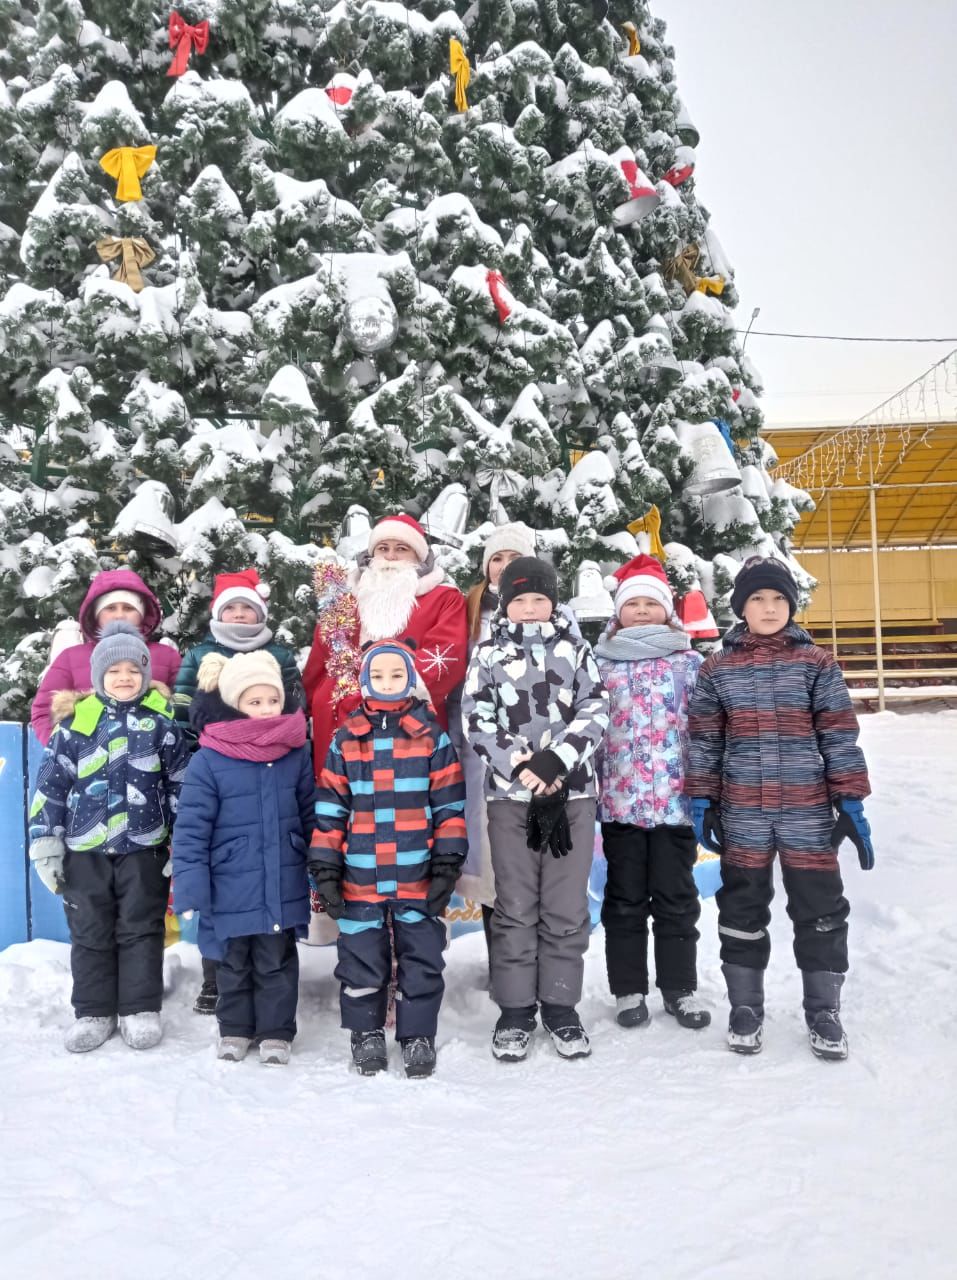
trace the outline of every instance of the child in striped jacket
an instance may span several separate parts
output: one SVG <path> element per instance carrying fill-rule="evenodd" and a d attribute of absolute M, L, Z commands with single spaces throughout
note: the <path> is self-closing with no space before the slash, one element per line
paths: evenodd
<path fill-rule="evenodd" d="M 761 1049 L 764 1013 L 764 974 L 769 958 L 773 859 L 779 853 L 789 915 L 794 925 L 794 954 L 803 977 L 805 1014 L 812 1052 L 827 1060 L 847 1057 L 847 1042 L 839 1016 L 841 989 L 848 966 L 847 921 L 849 910 L 838 865 L 837 848 L 846 836 L 856 847 L 862 869 L 873 867 L 874 853 L 862 803 L 870 790 L 864 757 L 857 743 L 858 725 L 843 677 L 835 660 L 792 621 L 799 593 L 786 564 L 774 558 L 746 561 L 735 581 L 730 605 L 741 621 L 724 636 L 722 652 L 709 656 L 701 669 L 690 707 L 691 753 L 686 788 L 699 841 L 721 855 L 722 886 L 717 896 L 721 956 L 731 1008 L 728 1041 L 733 1052 L 756 1053 Z"/>
<path fill-rule="evenodd" d="M 343 1028 L 350 1030 L 353 1062 L 360 1074 L 373 1074 L 386 1068 L 385 1025 L 391 964 L 390 919 L 395 943 L 398 984 L 396 1027 L 407 1077 L 431 1075 L 436 1062 L 435 1037 L 443 990 L 445 928 L 441 918 L 450 899 L 466 853 L 463 773 L 447 733 L 439 725 L 430 705 L 416 696 L 415 654 L 407 643 L 384 641 L 367 646 L 360 674 L 361 704 L 334 737 L 319 783 L 309 867 L 325 910 L 339 923 L 337 978 L 341 981 L 340 1005 Z"/>

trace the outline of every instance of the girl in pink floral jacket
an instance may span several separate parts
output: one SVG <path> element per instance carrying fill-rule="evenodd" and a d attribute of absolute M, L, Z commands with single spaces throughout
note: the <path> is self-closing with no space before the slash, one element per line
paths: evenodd
<path fill-rule="evenodd" d="M 664 1010 L 682 1026 L 697 1030 L 709 1024 L 711 1015 L 697 1003 L 696 944 L 700 906 L 692 871 L 698 852 L 683 784 L 688 756 L 688 706 L 702 660 L 675 616 L 673 594 L 661 565 L 649 556 L 638 556 L 617 572 L 616 615 L 594 650 L 610 700 L 610 721 L 601 756 L 599 812 L 608 876 L 602 912 L 609 984 L 617 1002 L 617 1022 L 627 1028 L 648 1023 L 648 920 L 653 920 L 656 982 L 662 993 Z"/>

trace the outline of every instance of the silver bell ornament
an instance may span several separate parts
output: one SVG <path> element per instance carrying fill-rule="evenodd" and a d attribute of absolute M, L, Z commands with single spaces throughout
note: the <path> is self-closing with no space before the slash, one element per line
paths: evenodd
<path fill-rule="evenodd" d="M 713 495 L 740 486 L 742 477 L 717 426 L 712 422 L 694 424 L 686 423 L 675 423 L 675 431 L 680 444 L 691 454 L 694 461 L 694 469 L 691 476 L 685 483 L 685 492 L 697 496 Z"/>
<path fill-rule="evenodd" d="M 422 525 L 431 538 L 454 547 L 462 547 L 468 518 L 469 502 L 465 486 L 457 482 L 448 485 L 441 491 L 422 518 Z"/>
<path fill-rule="evenodd" d="M 367 549 L 371 527 L 371 522 L 368 510 L 360 504 L 353 504 L 348 508 L 342 524 L 341 535 L 336 547 L 337 554 L 347 561 L 353 561 Z"/>
<path fill-rule="evenodd" d="M 569 602 L 569 607 L 580 622 L 606 621 L 613 616 L 615 611 L 613 598 L 605 586 L 600 567 L 596 561 L 586 560 L 581 563 L 576 576 L 575 595 Z"/>
<path fill-rule="evenodd" d="M 398 313 L 391 299 L 376 295 L 366 295 L 347 300 L 345 307 L 345 329 L 350 341 L 355 348 L 365 354 L 373 354 L 386 349 L 392 345 L 397 337 L 399 325 Z"/>
<path fill-rule="evenodd" d="M 636 341 L 642 363 L 639 377 L 647 384 L 654 386 L 673 386 L 682 379 L 681 366 L 674 355 L 669 335 L 657 329 L 643 335 Z"/>

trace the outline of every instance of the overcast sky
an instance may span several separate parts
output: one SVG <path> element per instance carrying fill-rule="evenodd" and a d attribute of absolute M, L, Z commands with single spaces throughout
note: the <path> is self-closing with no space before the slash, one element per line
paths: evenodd
<path fill-rule="evenodd" d="M 807 333 L 957 337 L 957 0 L 650 0 L 654 14 L 664 19 L 675 51 L 679 90 L 701 134 L 696 175 L 697 191 L 734 266 L 741 303 L 737 315 L 745 328 L 754 306 L 762 308 L 754 329 Z M 746 347 L 766 381 L 763 405 L 768 423 L 853 422 L 956 347 L 957 341 L 934 345 L 845 344 L 751 337 Z"/>

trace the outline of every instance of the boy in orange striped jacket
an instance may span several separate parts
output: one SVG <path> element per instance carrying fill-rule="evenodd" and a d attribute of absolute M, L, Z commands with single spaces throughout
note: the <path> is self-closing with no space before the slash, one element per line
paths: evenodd
<path fill-rule="evenodd" d="M 463 773 L 447 733 L 440 727 L 430 705 L 416 696 L 415 654 L 407 643 L 384 641 L 367 646 L 359 676 L 363 702 L 334 737 L 318 786 L 309 869 L 327 913 L 339 921 L 338 964 L 342 1026 L 350 1031 L 353 1062 L 360 1074 L 373 1074 L 386 1068 L 385 1024 L 391 964 L 390 936 L 386 924 L 391 916 L 397 963 L 396 1031 L 408 1077 L 431 1075 L 436 1062 L 435 1035 L 443 990 L 445 928 L 440 918 L 448 904 L 466 854 Z"/>

